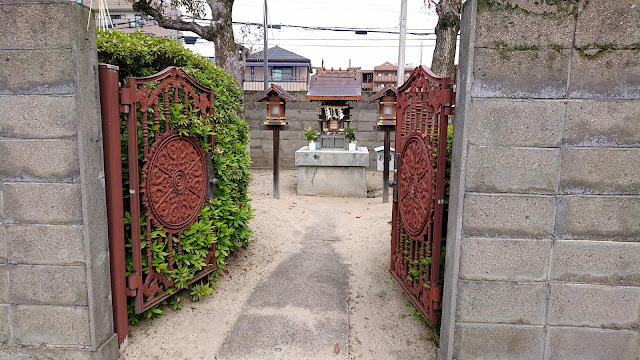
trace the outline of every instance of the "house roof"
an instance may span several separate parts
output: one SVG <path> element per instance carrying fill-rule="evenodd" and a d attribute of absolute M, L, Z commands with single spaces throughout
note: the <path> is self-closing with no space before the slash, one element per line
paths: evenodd
<path fill-rule="evenodd" d="M 276 47 L 269 48 L 267 53 L 269 62 L 273 61 L 276 62 L 302 62 L 310 64 L 310 59 L 304 57 L 282 48 L 278 46 L 274 46 Z M 247 62 L 262 62 L 264 58 L 264 51 L 260 51 L 249 55 L 247 58 Z"/>
<path fill-rule="evenodd" d="M 377 70 L 397 70 L 397 66 L 390 63 L 388 62 L 386 62 L 382 64 L 374 67 L 374 71 Z"/>
<path fill-rule="evenodd" d="M 366 102 L 372 102 L 381 98 L 388 95 L 397 96 L 397 90 L 394 86 L 388 85 L 382 89 L 375 94 L 366 99 Z"/>
<path fill-rule="evenodd" d="M 309 89 L 306 98 L 309 100 L 360 100 L 362 89 L 362 76 L 352 71 L 346 72 L 329 72 L 323 71 L 312 75 L 309 85 Z"/>
<path fill-rule="evenodd" d="M 271 93 L 274 93 L 281 98 L 287 101 L 295 102 L 299 101 L 285 90 L 280 86 L 275 84 L 271 84 L 270 88 L 255 97 L 254 100 L 258 102 L 261 101 L 266 100 Z"/>

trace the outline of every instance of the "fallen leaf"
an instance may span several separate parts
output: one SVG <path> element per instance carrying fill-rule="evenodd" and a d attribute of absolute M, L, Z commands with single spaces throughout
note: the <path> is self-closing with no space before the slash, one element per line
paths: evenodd
<path fill-rule="evenodd" d="M 356 216 L 356 218 L 361 218 L 361 216 Z"/>
<path fill-rule="evenodd" d="M 338 343 L 336 343 L 334 347 L 334 352 L 335 354 L 339 354 L 340 350 L 340 347 Z"/>

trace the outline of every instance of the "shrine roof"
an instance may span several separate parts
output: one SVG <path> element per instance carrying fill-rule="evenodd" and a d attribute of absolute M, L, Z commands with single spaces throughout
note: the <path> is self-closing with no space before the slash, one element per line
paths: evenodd
<path fill-rule="evenodd" d="M 348 71 L 344 72 L 340 71 L 336 72 L 323 69 L 311 76 L 308 92 L 306 96 L 307 100 L 360 100 L 362 96 L 362 76 L 352 71 Z"/>

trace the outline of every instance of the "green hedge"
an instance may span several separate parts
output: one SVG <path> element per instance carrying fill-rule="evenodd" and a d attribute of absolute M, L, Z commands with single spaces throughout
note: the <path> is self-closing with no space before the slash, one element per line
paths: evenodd
<path fill-rule="evenodd" d="M 199 83 L 215 90 L 215 151 L 214 155 L 215 167 L 214 173 L 218 181 L 215 200 L 205 206 L 197 222 L 183 234 L 182 243 L 189 242 L 207 247 L 213 240 L 216 244 L 217 267 L 221 268 L 226 264 L 225 260 L 238 246 L 248 246 L 251 233 L 248 223 L 253 216 L 248 191 L 250 158 L 247 151 L 249 128 L 248 124 L 238 116 L 242 108 L 242 93 L 230 75 L 223 69 L 214 65 L 208 58 L 193 53 L 174 40 L 160 38 L 139 32 L 131 34 L 115 31 L 98 31 L 98 61 L 119 66 L 121 83 L 128 76 L 149 76 L 169 66 L 180 67 Z M 171 123 L 181 127 L 202 142 L 206 140 L 206 133 L 212 129 L 197 128 L 198 117 L 180 118 L 180 109 L 171 108 Z M 148 318 L 163 314 L 161 305 L 170 304 L 174 309 L 181 308 L 181 301 L 176 295 L 138 317 L 134 312 L 130 301 L 129 322 L 134 325 L 142 316 Z M 167 255 L 165 247 L 154 242 L 152 246 L 153 254 L 153 266 L 158 270 L 163 269 L 162 261 Z M 198 300 L 212 292 L 208 282 L 191 287 L 191 299 Z M 123 131 L 122 141 L 123 149 L 123 169 L 124 185 L 128 184 L 126 153 L 126 132 Z M 195 270 L 185 273 L 191 277 L 202 261 L 201 251 L 194 251 L 186 261 L 195 263 Z M 166 274 L 180 287 L 184 287 L 188 278 L 180 277 L 183 271 Z M 131 238 L 127 240 L 127 271 L 131 270 Z M 126 236 L 130 236 L 130 213 L 125 218 Z M 166 237 L 159 229 L 154 229 L 151 236 L 155 238 Z M 128 191 L 122 190 L 125 195 L 125 210 L 128 210 Z M 215 236 L 210 235 L 211 224 L 215 229 Z M 209 282 L 215 281 L 215 272 Z M 145 230 L 143 225 L 142 232 L 144 240 Z M 121 129 L 126 130 L 124 121 Z M 147 266 L 145 258 L 143 266 Z"/>

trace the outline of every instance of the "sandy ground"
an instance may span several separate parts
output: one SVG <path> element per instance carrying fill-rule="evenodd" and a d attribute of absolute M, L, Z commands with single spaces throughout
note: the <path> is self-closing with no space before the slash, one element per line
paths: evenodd
<path fill-rule="evenodd" d="M 326 224 L 336 230 L 341 240 L 333 243 L 334 249 L 349 267 L 349 359 L 435 359 L 435 348 L 433 344 L 433 333 L 413 316 L 401 289 L 388 272 L 390 235 L 391 203 L 382 204 L 382 177 L 380 172 L 367 172 L 369 197 L 361 199 L 300 196 L 296 194 L 297 170 L 286 170 L 281 173 L 280 199 L 272 198 L 272 173 L 268 170 L 253 170 L 250 190 L 255 217 L 250 223 L 255 235 L 248 249 L 241 249 L 232 255 L 216 289 L 216 293 L 200 302 L 192 302 L 187 299 L 181 311 L 168 310 L 166 315 L 152 321 L 144 321 L 130 329 L 129 344 L 121 359 L 214 359 L 230 330 L 241 313 L 243 306 L 260 280 L 274 270 L 288 255 L 300 249 L 304 231 L 313 222 L 314 210 L 319 207 L 335 209 L 336 221 Z M 182 293 L 181 297 L 188 298 L 188 294 Z"/>

